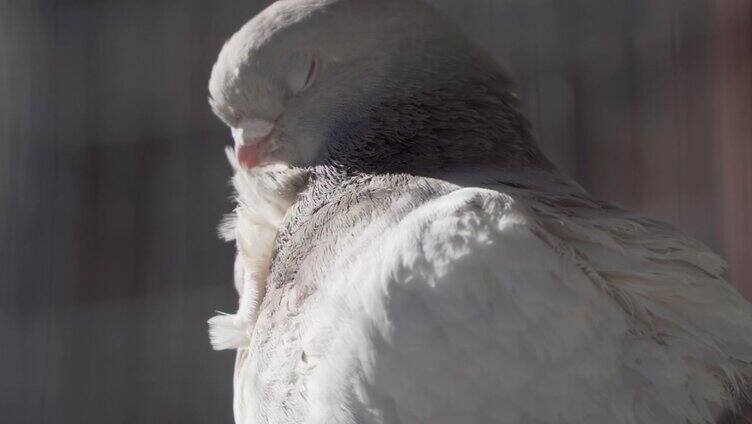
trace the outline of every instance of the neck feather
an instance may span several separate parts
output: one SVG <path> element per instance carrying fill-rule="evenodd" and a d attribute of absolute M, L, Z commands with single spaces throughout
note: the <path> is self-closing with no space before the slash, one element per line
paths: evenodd
<path fill-rule="evenodd" d="M 336 125 L 329 143 L 319 159 L 320 163 L 364 173 L 408 173 L 416 175 L 435 176 L 458 169 L 471 167 L 528 168 L 554 169 L 534 142 L 528 121 L 518 109 L 516 97 L 511 91 L 511 82 L 500 71 L 488 74 L 450 75 L 438 81 L 434 75 L 423 77 L 433 82 L 418 89 L 407 89 L 397 84 L 384 91 L 399 94 L 383 96 L 361 111 L 348 116 L 347 120 Z"/>

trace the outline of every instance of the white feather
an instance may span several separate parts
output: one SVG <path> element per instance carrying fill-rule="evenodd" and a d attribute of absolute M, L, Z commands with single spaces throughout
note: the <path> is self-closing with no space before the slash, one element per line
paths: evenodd
<path fill-rule="evenodd" d="M 252 330 L 257 318 L 258 310 L 265 293 L 265 284 L 269 270 L 273 247 L 278 229 L 287 211 L 293 203 L 305 177 L 305 171 L 291 169 L 283 165 L 274 165 L 249 171 L 242 170 L 238 164 L 233 148 L 227 148 L 227 156 L 235 171 L 232 181 L 236 192 L 237 207 L 233 213 L 225 218 L 219 228 L 220 234 L 226 241 L 235 241 L 238 250 L 236 262 L 235 277 L 240 300 L 238 310 L 235 314 L 220 314 L 208 320 L 211 345 L 217 350 L 234 349 L 248 346 Z"/>

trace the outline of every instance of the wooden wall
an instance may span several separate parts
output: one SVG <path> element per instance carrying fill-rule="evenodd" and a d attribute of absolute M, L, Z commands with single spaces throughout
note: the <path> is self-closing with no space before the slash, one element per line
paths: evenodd
<path fill-rule="evenodd" d="M 752 300 L 752 215 L 752 165 L 749 160 L 752 156 L 752 2 L 745 0 L 718 1 L 712 11 L 716 30 L 714 58 L 715 62 L 713 105 L 717 135 L 714 140 L 717 145 L 716 160 L 720 175 L 717 185 L 721 195 L 722 224 L 720 248 L 730 262 L 730 279 Z"/>
<path fill-rule="evenodd" d="M 0 414 L 6 423 L 70 422 L 155 423 L 231 422 L 231 354 L 210 352 L 203 322 L 217 309 L 232 310 L 235 302 L 231 282 L 232 250 L 216 240 L 214 226 L 229 206 L 222 146 L 229 143 L 229 134 L 208 112 L 205 87 L 211 64 L 224 38 L 268 2 L 248 0 L 0 0 L 0 279 Z M 752 227 L 748 214 L 752 209 L 752 14 L 749 0 L 436 0 L 468 33 L 509 66 L 544 150 L 563 168 L 598 195 L 681 226 L 730 258 L 732 281 L 751 297 Z"/>

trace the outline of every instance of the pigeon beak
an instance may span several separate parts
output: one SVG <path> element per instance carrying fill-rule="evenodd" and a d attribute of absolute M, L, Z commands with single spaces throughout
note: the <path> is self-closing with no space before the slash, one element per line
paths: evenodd
<path fill-rule="evenodd" d="M 261 164 L 262 160 L 262 150 L 264 146 L 264 140 L 259 140 L 256 144 L 250 145 L 236 145 L 235 151 L 238 162 L 243 169 L 250 169 Z"/>
<path fill-rule="evenodd" d="M 263 154 L 270 138 L 271 133 L 274 128 L 274 123 L 269 121 L 259 120 L 246 120 L 236 127 L 232 128 L 232 133 L 235 144 L 235 152 L 238 162 L 243 169 L 250 169 L 259 165 L 264 161 Z"/>

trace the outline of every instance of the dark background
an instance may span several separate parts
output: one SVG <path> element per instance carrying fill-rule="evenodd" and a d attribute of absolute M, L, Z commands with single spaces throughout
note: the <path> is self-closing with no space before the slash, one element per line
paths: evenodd
<path fill-rule="evenodd" d="M 216 240 L 215 225 L 229 208 L 227 180 L 230 173 L 221 148 L 230 142 L 229 132 L 209 113 L 206 85 L 210 67 L 224 39 L 268 2 L 245 0 L 128 0 L 0 0 L 0 422 L 10 423 L 230 423 L 233 353 L 211 353 L 204 322 L 217 309 L 233 311 L 236 298 L 231 284 L 232 248 Z M 519 83 L 519 92 L 545 151 L 590 191 L 626 206 L 675 223 L 730 258 L 732 282 L 752 298 L 752 170 L 752 2 L 745 0 L 436 0 L 465 30 L 508 66 Z"/>

